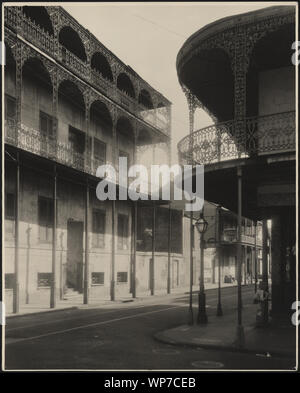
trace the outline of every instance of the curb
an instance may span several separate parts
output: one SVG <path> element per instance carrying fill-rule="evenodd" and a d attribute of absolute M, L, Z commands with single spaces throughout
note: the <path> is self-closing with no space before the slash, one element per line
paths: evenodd
<path fill-rule="evenodd" d="M 79 309 L 79 307 L 77 306 L 68 306 L 68 307 L 57 309 L 43 310 L 32 312 L 19 313 L 15 314 L 10 314 L 5 316 L 6 319 L 10 319 L 20 317 L 37 315 L 38 314 L 44 314 L 49 313 L 67 311 L 65 310 Z"/>
<path fill-rule="evenodd" d="M 238 348 L 233 345 L 223 345 L 199 343 L 194 343 L 186 341 L 176 341 L 173 339 L 166 337 L 164 331 L 154 334 L 154 338 L 159 342 L 175 346 L 194 348 L 199 348 L 230 352 L 252 354 L 258 355 L 257 354 L 263 355 L 269 353 L 273 357 L 278 357 L 287 358 L 296 357 L 296 353 L 290 352 L 280 352 L 262 349 Z"/>

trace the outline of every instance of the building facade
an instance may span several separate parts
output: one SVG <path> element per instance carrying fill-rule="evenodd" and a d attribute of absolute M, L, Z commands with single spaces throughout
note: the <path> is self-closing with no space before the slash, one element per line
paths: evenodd
<path fill-rule="evenodd" d="M 295 34 L 295 6 L 275 6 L 248 13 L 225 18 L 210 24 L 193 34 L 184 44 L 177 56 L 177 70 L 180 82 L 188 101 L 190 113 L 190 134 L 181 140 L 178 145 L 181 163 L 205 164 L 205 199 L 221 205 L 238 214 L 238 221 L 243 215 L 254 221 L 263 220 L 263 262 L 264 289 L 268 290 L 267 273 L 267 254 L 271 254 L 272 302 L 272 316 L 288 315 L 296 298 L 296 188 L 296 113 L 295 66 L 293 62 Z M 214 125 L 194 131 L 193 118 L 196 107 L 204 108 L 214 120 Z M 267 240 L 267 220 L 271 220 L 271 245 L 268 251 Z M 242 260 L 241 247 L 242 237 L 238 236 L 238 259 Z"/>
<path fill-rule="evenodd" d="M 148 239 L 137 248 L 137 225 L 143 208 L 130 201 L 101 201 L 97 199 L 95 190 L 100 179 L 96 176 L 97 167 L 102 164 L 111 164 L 117 167 L 119 157 L 127 157 L 128 166 L 139 162 L 148 150 L 163 149 L 167 162 L 170 156 L 171 118 L 171 103 L 110 51 L 61 7 L 26 6 L 22 7 L 6 6 L 5 10 L 5 46 L 6 50 L 5 85 L 5 280 L 7 312 L 18 312 L 22 304 L 37 304 L 54 307 L 60 301 L 75 299 L 87 303 L 93 300 L 106 299 L 112 300 L 139 293 L 149 293 L 157 289 L 166 289 L 171 276 L 172 259 L 176 259 L 176 266 L 183 262 L 182 247 L 170 252 L 171 246 L 160 247 L 154 263 L 153 247 L 148 251 Z M 164 244 L 168 245 L 168 233 L 164 231 Z M 156 214 L 156 207 L 151 205 L 150 210 Z"/>
<path fill-rule="evenodd" d="M 207 230 L 204 235 L 204 282 L 214 284 L 218 283 L 219 279 L 221 284 L 237 283 L 237 259 L 236 255 L 237 237 L 237 215 L 234 213 L 213 203 L 205 202 L 203 211 L 205 219 L 208 224 Z M 256 283 L 260 280 L 262 272 L 262 224 L 243 217 L 242 222 L 242 282 L 244 285 Z M 192 235 L 193 261 L 193 281 L 194 285 L 199 284 L 200 270 L 200 236 L 195 226 L 193 226 Z M 185 216 L 184 223 L 184 251 L 185 265 L 189 268 L 190 252 L 190 218 Z M 188 269 L 187 275 L 189 275 Z"/>

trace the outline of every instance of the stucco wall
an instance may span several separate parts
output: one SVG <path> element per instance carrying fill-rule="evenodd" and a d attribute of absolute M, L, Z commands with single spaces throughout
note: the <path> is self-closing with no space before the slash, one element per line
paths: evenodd
<path fill-rule="evenodd" d="M 261 116 L 283 112 L 291 111 L 295 111 L 295 67 L 291 66 L 268 70 L 259 72 L 259 116 Z"/>

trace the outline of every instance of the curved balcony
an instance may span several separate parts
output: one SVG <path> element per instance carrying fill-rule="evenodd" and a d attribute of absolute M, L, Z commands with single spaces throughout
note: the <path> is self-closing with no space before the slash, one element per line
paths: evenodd
<path fill-rule="evenodd" d="M 244 122 L 238 124 L 233 121 L 222 122 L 196 131 L 182 139 L 178 144 L 179 157 L 182 164 L 208 164 L 250 157 L 284 153 L 295 151 L 295 111 L 289 111 L 265 116 L 245 118 Z"/>

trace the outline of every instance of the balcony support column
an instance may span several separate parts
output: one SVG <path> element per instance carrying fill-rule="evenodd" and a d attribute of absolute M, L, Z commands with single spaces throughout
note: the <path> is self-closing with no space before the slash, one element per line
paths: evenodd
<path fill-rule="evenodd" d="M 17 45 L 16 54 L 16 118 L 15 139 L 16 145 L 18 145 L 18 138 L 19 130 L 21 130 L 22 118 L 22 74 L 23 58 L 22 43 L 18 41 Z"/>
<path fill-rule="evenodd" d="M 55 308 L 56 306 L 56 291 L 57 293 L 56 286 L 56 241 L 57 233 L 56 235 L 57 229 L 57 179 L 56 164 L 54 164 L 53 186 L 53 230 L 52 251 L 52 279 L 51 283 L 50 304 L 50 308 Z"/>
<path fill-rule="evenodd" d="M 171 203 L 169 203 L 168 214 L 168 252 L 167 271 L 167 294 L 170 294 L 171 292 L 171 249 L 171 237 L 172 233 L 171 232 L 172 218 L 172 214 Z"/>
<path fill-rule="evenodd" d="M 235 38 L 234 55 L 232 61 L 232 66 L 234 77 L 234 113 L 235 133 L 234 131 L 238 151 L 238 155 L 240 158 L 242 153 L 245 149 L 245 127 L 246 105 L 246 76 L 248 60 L 247 49 L 247 41 L 246 32 L 243 26 L 236 26 Z"/>
<path fill-rule="evenodd" d="M 90 121 L 90 98 L 89 89 L 85 94 L 85 130 L 86 134 L 85 141 L 85 168 L 91 173 L 93 167 L 92 164 L 93 159 L 92 155 L 92 151 L 91 146 L 92 148 L 92 142 L 89 135 Z"/>
<path fill-rule="evenodd" d="M 156 240 L 156 235 L 155 231 L 156 225 L 156 207 L 155 202 L 153 202 L 152 213 L 152 259 L 150 275 L 150 294 L 153 296 L 155 292 L 155 258 Z"/>
<path fill-rule="evenodd" d="M 15 248 L 14 269 L 15 277 L 14 281 L 13 298 L 13 313 L 19 313 L 19 231 L 20 209 L 20 162 L 19 151 L 17 154 L 16 167 L 15 200 Z"/>
<path fill-rule="evenodd" d="M 89 273 L 90 275 L 89 268 L 89 185 L 87 180 L 86 187 L 85 209 L 85 255 L 84 276 L 84 290 L 83 303 L 88 305 L 89 301 Z"/>
<path fill-rule="evenodd" d="M 193 309 L 193 293 L 194 271 L 193 254 L 194 238 L 193 240 L 194 233 L 193 214 L 193 210 L 190 213 L 190 277 L 189 300 L 189 307 L 188 324 L 192 326 L 194 322 Z M 184 90 L 187 99 L 189 114 L 189 132 L 190 136 L 189 143 L 189 155 L 188 153 L 189 160 L 189 164 L 193 166 L 193 139 L 192 135 L 194 130 L 194 116 L 196 108 L 196 104 L 195 99 L 191 92 L 187 90 Z"/>
<path fill-rule="evenodd" d="M 111 256 L 110 279 L 110 297 L 111 301 L 115 301 L 115 270 L 116 248 L 116 230 L 117 225 L 116 200 L 112 200 L 111 216 L 112 220 L 111 232 L 112 236 L 111 245 Z M 117 120 L 117 115 L 115 111 L 113 111 L 113 130 L 112 153 L 112 161 L 114 166 L 116 167 L 117 159 L 117 136 L 116 132 Z"/>
<path fill-rule="evenodd" d="M 254 224 L 254 282 L 255 286 L 254 288 L 255 294 L 257 291 L 257 221 L 255 221 Z"/>
<path fill-rule="evenodd" d="M 58 86 L 57 69 L 58 68 L 54 67 L 51 72 L 52 86 L 53 90 L 52 91 L 52 107 L 53 127 L 53 134 L 56 141 L 57 139 L 57 134 L 58 114 Z"/>
<path fill-rule="evenodd" d="M 132 233 L 131 246 L 131 281 L 130 279 L 131 286 L 130 291 L 132 295 L 133 298 L 136 298 L 136 269 L 137 253 L 136 255 L 137 249 L 137 224 L 138 206 L 138 202 L 134 200 L 132 210 L 132 228 L 131 235 Z M 138 131 L 136 121 L 134 124 L 134 140 L 133 161 L 133 165 L 137 164 L 137 147 Z"/>
<path fill-rule="evenodd" d="M 261 290 L 262 289 L 264 293 L 264 296 L 262 300 L 262 310 L 261 325 L 265 327 L 268 323 L 268 232 L 267 221 L 268 220 L 264 219 L 262 225 L 262 286 Z"/>
<path fill-rule="evenodd" d="M 238 209 L 237 244 L 237 273 L 238 289 L 237 293 L 238 297 L 237 299 L 238 309 L 238 320 L 236 338 L 236 344 L 237 348 L 244 348 L 245 344 L 244 328 L 242 322 L 242 248 L 241 239 L 242 217 L 242 168 L 237 166 L 238 194 Z"/>

